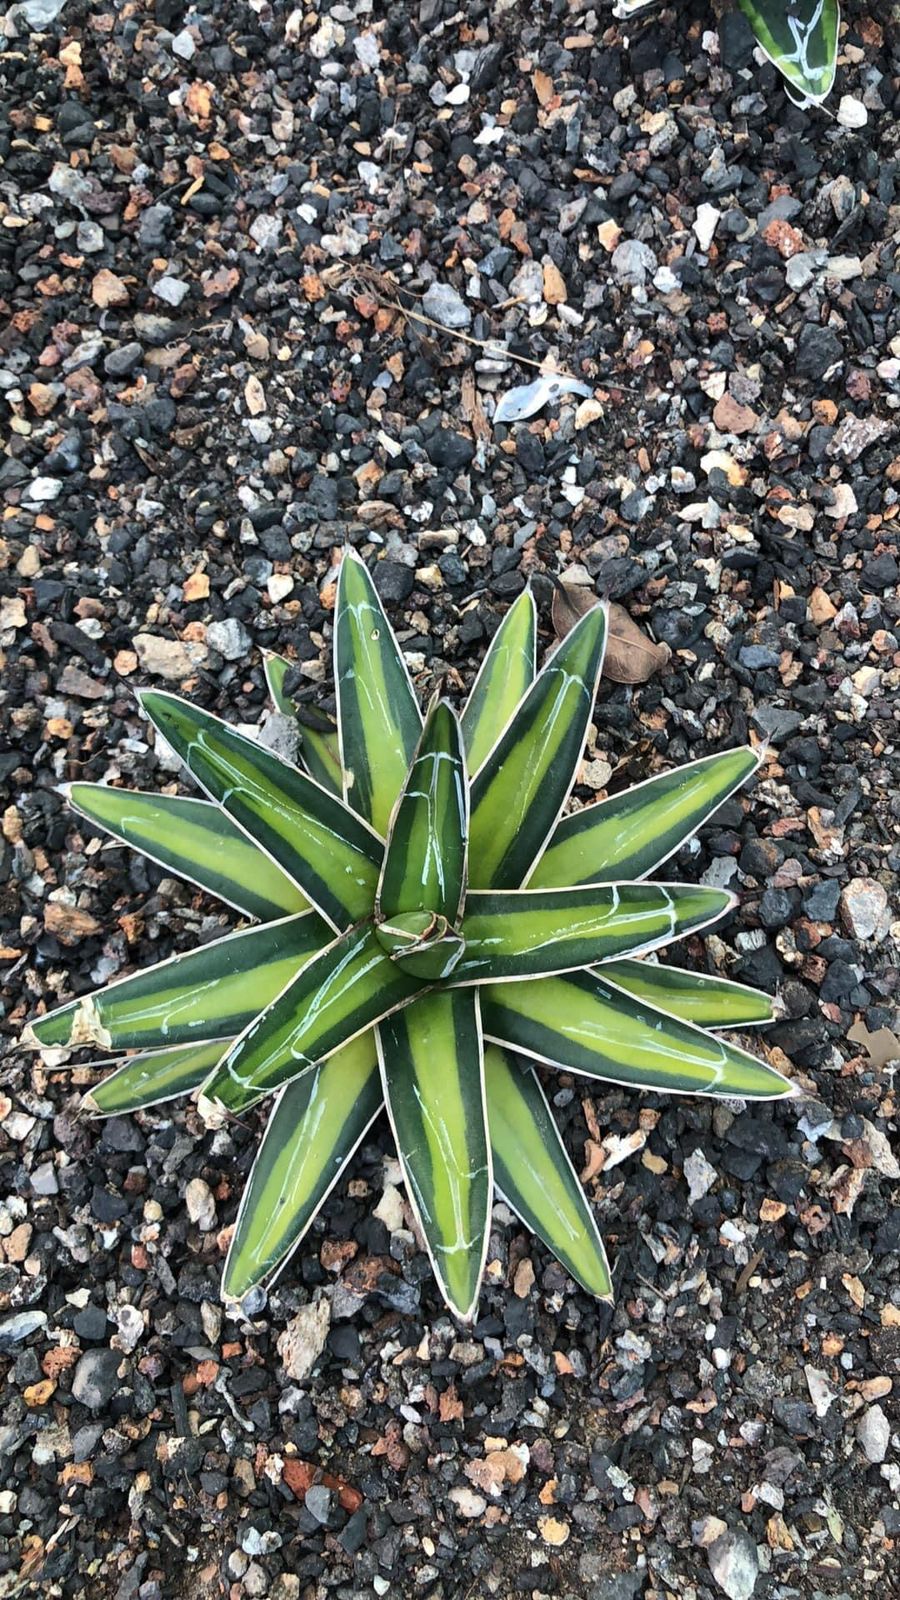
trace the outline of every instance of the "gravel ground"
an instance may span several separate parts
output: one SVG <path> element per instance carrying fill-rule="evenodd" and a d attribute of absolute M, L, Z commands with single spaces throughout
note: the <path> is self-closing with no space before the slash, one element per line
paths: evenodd
<path fill-rule="evenodd" d="M 558 1117 L 601 1219 L 615 1265 L 616 1306 L 599 1311 L 499 1205 L 479 1323 L 461 1335 L 445 1316 L 404 1214 L 386 1130 L 371 1139 L 257 1321 L 225 1317 L 216 1296 L 227 1235 L 258 1127 L 205 1132 L 189 1105 L 92 1125 L 73 1114 L 90 1067 L 42 1068 L 12 1049 L 0 1075 L 0 1459 L 0 1593 L 97 1600 L 560 1597 L 564 1600 L 796 1600 L 899 1593 L 900 1218 L 896 1130 L 900 619 L 896 541 L 900 383 L 900 46 L 891 7 L 849 3 L 837 87 L 868 108 L 861 133 L 791 107 L 740 18 L 691 3 L 628 28 L 576 5 L 343 4 L 310 13 L 257 0 L 100 7 L 27 0 L 0 21 L 0 288 L 6 453 L 0 466 L 3 815 L 0 866 L 5 1015 L 11 1041 L 36 1007 L 222 931 L 220 909 L 70 818 L 54 785 L 78 776 L 152 787 L 174 780 L 136 711 L 133 687 L 163 682 L 246 724 L 265 706 L 260 648 L 291 654 L 301 700 L 326 705 L 334 565 L 346 539 L 370 562 L 421 689 L 465 686 L 509 601 L 532 579 L 549 644 L 552 581 L 560 575 L 614 596 L 672 655 L 643 685 L 603 684 L 582 797 L 747 738 L 770 741 L 764 772 L 677 860 L 678 871 L 737 889 L 740 908 L 715 936 L 689 944 L 693 961 L 779 991 L 785 1014 L 758 1045 L 801 1084 L 802 1098 L 777 1107 L 654 1099 L 556 1079 Z M 491 426 L 494 401 L 549 355 L 593 395 L 548 406 L 529 422 Z"/>

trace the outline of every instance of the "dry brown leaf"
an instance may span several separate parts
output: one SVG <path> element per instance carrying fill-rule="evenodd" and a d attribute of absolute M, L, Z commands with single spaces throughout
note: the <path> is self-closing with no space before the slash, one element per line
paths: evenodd
<path fill-rule="evenodd" d="M 614 682 L 632 685 L 643 683 L 668 663 L 671 653 L 669 646 L 652 642 L 622 606 L 612 601 L 609 610 L 609 633 L 602 675 Z M 554 591 L 551 612 L 553 626 L 559 640 L 564 639 L 580 618 L 599 603 L 593 591 L 583 586 L 562 583 Z"/>
<path fill-rule="evenodd" d="M 476 439 L 487 444 L 491 436 L 491 430 L 486 418 L 476 383 L 474 373 L 470 368 L 463 373 L 461 384 L 461 412 L 464 419 L 471 427 Z"/>

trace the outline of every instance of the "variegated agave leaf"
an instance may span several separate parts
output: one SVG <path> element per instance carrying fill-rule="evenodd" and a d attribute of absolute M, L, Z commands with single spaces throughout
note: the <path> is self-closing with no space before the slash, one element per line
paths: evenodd
<path fill-rule="evenodd" d="M 840 22 L 839 0 L 738 0 L 739 7 L 746 17 L 761 49 L 785 79 L 794 98 L 801 102 L 820 102 L 830 93 L 835 75 Z M 653 4 L 653 0 L 614 0 L 613 13 L 619 20 L 627 21 Z"/>
<path fill-rule="evenodd" d="M 494 1187 L 590 1294 L 609 1297 L 610 1272 L 590 1204 L 556 1129 L 537 1071 L 548 1067 L 662 1093 L 776 1098 L 792 1088 L 767 1062 L 721 1036 L 720 1030 L 770 1021 L 770 997 L 727 980 L 643 959 L 665 942 L 698 932 L 731 908 L 731 895 L 690 884 L 646 881 L 757 767 L 753 750 L 718 753 L 566 815 L 601 672 L 607 627 L 604 607 L 589 611 L 536 673 L 534 605 L 527 592 L 514 603 L 492 641 L 460 718 L 441 698 L 421 717 L 403 657 L 366 567 L 347 551 L 339 574 L 334 634 L 338 726 L 309 727 L 298 711 L 301 767 L 289 764 L 221 720 L 168 693 L 144 692 L 142 707 L 208 796 L 199 800 L 74 783 L 68 797 L 80 815 L 255 921 L 195 950 L 145 968 L 34 1019 L 30 1041 L 55 1048 L 94 1045 L 120 1058 L 84 1101 L 94 1115 L 139 1111 L 192 1092 L 226 1116 L 275 1099 L 242 1202 L 224 1270 L 224 1294 L 234 1300 L 275 1281 L 383 1106 L 394 1134 L 410 1204 L 447 1305 L 464 1321 L 476 1314 Z M 265 672 L 279 711 L 296 713 L 284 687 L 290 663 L 270 655 Z"/>
<path fill-rule="evenodd" d="M 822 101 L 829 93 L 834 83 L 840 22 L 839 0 L 738 0 L 739 7 L 747 19 L 762 50 L 782 74 L 799 101 Z"/>

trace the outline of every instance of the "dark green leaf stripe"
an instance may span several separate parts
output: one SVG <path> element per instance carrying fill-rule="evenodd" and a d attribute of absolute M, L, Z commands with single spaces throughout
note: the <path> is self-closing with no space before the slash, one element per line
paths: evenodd
<path fill-rule="evenodd" d="M 605 981 L 678 1018 L 706 1028 L 734 1028 L 771 1022 L 775 1015 L 774 1003 L 771 997 L 760 990 L 724 979 L 653 962 L 623 960 L 604 964 L 601 975 Z"/>
<path fill-rule="evenodd" d="M 606 607 L 597 606 L 580 619 L 543 668 L 472 783 L 469 880 L 474 888 L 516 888 L 523 882 L 554 827 L 571 788 L 582 753 L 603 658 L 607 628 Z"/>
<path fill-rule="evenodd" d="M 423 987 L 419 981 L 407 975 L 383 952 L 369 923 L 348 931 L 314 957 L 272 1003 L 246 1027 L 205 1087 L 205 1095 L 236 1114 L 310 1068 L 397 1007 L 407 1004 Z"/>
<path fill-rule="evenodd" d="M 264 922 L 309 908 L 308 902 L 296 884 L 236 826 L 220 808 L 205 800 L 112 788 L 99 784 L 73 783 L 64 789 L 71 807 L 95 824 L 172 872 L 201 887 L 246 914 Z"/>
<path fill-rule="evenodd" d="M 457 1315 L 467 1321 L 475 1310 L 486 1254 L 492 1190 L 491 1160 L 487 1135 L 481 1033 L 476 992 L 435 990 L 378 1025 L 384 1093 L 411 1204 L 419 1220 L 442 1292 Z"/>
<path fill-rule="evenodd" d="M 818 102 L 830 92 L 834 81 L 840 18 L 838 0 L 737 0 L 764 52 L 797 92 L 804 97 Z"/>
<path fill-rule="evenodd" d="M 687 885 L 623 884 L 568 890 L 470 893 L 462 926 L 465 949 L 449 980 L 455 984 L 531 977 L 573 969 L 668 942 L 715 920 L 733 905 L 733 897 L 723 890 Z"/>
<path fill-rule="evenodd" d="M 423 910 L 432 911 L 455 923 L 465 888 L 468 817 L 468 791 L 461 735 L 457 718 L 446 702 L 438 701 L 431 710 L 391 824 L 377 900 L 379 917 L 388 919 L 400 913 Z"/>
<path fill-rule="evenodd" d="M 483 660 L 462 714 L 461 721 L 469 773 L 477 772 L 535 678 L 536 614 L 531 590 L 525 590 L 510 608 L 493 638 Z"/>
<path fill-rule="evenodd" d="M 312 777 L 330 792 L 342 797 L 343 789 L 341 761 L 337 734 L 312 728 L 301 724 L 301 748 L 304 760 Z"/>
<path fill-rule="evenodd" d="M 317 910 L 338 930 L 370 913 L 383 852 L 382 844 L 354 813 L 308 777 L 213 716 L 166 692 L 144 691 L 139 698 L 147 714 L 204 789 L 302 889 Z"/>
<path fill-rule="evenodd" d="M 284 681 L 293 664 L 286 658 L 272 652 L 265 652 L 263 659 L 264 669 L 268 690 L 277 711 L 282 715 L 296 721 L 296 707 L 292 699 L 284 691 Z"/>
<path fill-rule="evenodd" d="M 485 1034 L 488 1038 L 562 1069 L 638 1088 L 677 1093 L 695 1093 L 756 1099 L 776 1098 L 793 1092 L 789 1082 L 759 1059 L 717 1037 L 661 1012 L 606 983 L 598 974 L 576 973 L 529 983 L 489 986 L 481 991 Z"/>
<path fill-rule="evenodd" d="M 656 869 L 697 831 L 729 796 L 757 767 L 760 759 L 752 749 L 742 748 L 704 758 L 656 777 L 562 819 L 529 878 L 528 888 L 549 888 L 643 878 Z"/>
<path fill-rule="evenodd" d="M 127 1059 L 112 1073 L 81 1098 L 81 1109 L 90 1114 L 103 1116 L 131 1112 L 159 1104 L 192 1092 L 202 1084 L 227 1047 L 227 1041 L 218 1040 L 210 1042 L 171 1050 L 143 1052 Z"/>
<path fill-rule="evenodd" d="M 234 1036 L 282 989 L 305 961 L 328 941 L 329 929 L 313 912 L 230 934 L 188 953 L 141 970 L 94 993 L 72 1001 L 34 1022 L 31 1031 L 40 1045 L 77 1046 L 98 1045 L 107 1049 L 159 1048 Z"/>
<path fill-rule="evenodd" d="M 339 748 L 336 728 L 331 732 L 308 727 L 301 717 L 297 706 L 284 691 L 284 679 L 294 663 L 274 653 L 267 653 L 264 660 L 266 679 L 270 694 L 277 710 L 295 721 L 299 733 L 303 762 L 312 777 L 330 792 L 342 797 L 343 790 Z"/>
<path fill-rule="evenodd" d="M 611 1282 L 608 1264 L 598 1227 L 533 1070 L 523 1070 L 515 1060 L 494 1044 L 485 1046 L 485 1071 L 489 1127 L 496 1187 L 529 1229 L 540 1237 L 573 1278 L 590 1293 L 600 1298 L 610 1298 Z"/>
<path fill-rule="evenodd" d="M 334 629 L 334 650 L 339 732 L 346 801 L 382 835 L 386 834 L 394 804 L 402 787 L 421 732 L 421 716 L 403 658 L 372 581 L 363 563 L 348 549 L 343 560 L 338 581 Z"/>
<path fill-rule="evenodd" d="M 383 1100 L 373 1031 L 369 1031 L 312 1071 L 288 1084 L 277 1098 L 243 1196 L 224 1271 L 222 1288 L 225 1298 L 239 1300 L 253 1287 L 273 1280 L 301 1240 L 381 1108 Z"/>

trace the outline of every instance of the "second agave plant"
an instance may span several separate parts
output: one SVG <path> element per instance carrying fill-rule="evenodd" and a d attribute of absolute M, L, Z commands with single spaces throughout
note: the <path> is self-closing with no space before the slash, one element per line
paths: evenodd
<path fill-rule="evenodd" d="M 247 922 L 208 945 L 148 967 L 33 1020 L 29 1041 L 48 1048 L 94 1046 L 123 1059 L 86 1097 L 86 1109 L 102 1114 L 138 1111 L 193 1091 L 220 1117 L 237 1116 L 273 1096 L 265 1133 L 244 1193 L 224 1269 L 223 1294 L 239 1301 L 281 1271 L 383 1106 L 387 1109 L 413 1213 L 447 1305 L 464 1320 L 477 1309 L 495 1188 L 586 1291 L 608 1298 L 611 1277 L 594 1216 L 556 1128 L 541 1080 L 547 1067 L 641 1090 L 765 1099 L 792 1092 L 784 1077 L 717 1031 L 770 1021 L 772 1002 L 757 990 L 642 958 L 728 913 L 733 898 L 721 889 L 647 880 L 757 767 L 752 749 L 714 754 L 597 803 L 564 814 L 582 758 L 607 640 L 606 609 L 590 610 L 536 673 L 534 605 L 528 592 L 517 599 L 494 638 L 461 715 L 441 697 L 422 716 L 403 658 L 366 567 L 349 551 L 341 564 L 334 620 L 335 729 L 300 729 L 303 766 L 288 763 L 226 722 L 166 692 L 143 692 L 143 710 L 208 798 L 196 799 L 73 783 L 68 799 L 85 818 L 231 905 Z M 270 657 L 266 671 L 277 707 L 293 714 L 283 690 L 288 662 Z"/>

